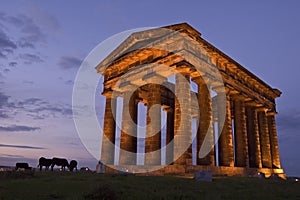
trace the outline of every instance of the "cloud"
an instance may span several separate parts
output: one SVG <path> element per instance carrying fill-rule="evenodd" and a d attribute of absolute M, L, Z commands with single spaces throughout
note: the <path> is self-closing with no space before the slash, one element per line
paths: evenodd
<path fill-rule="evenodd" d="M 17 47 L 15 43 L 10 39 L 4 31 L 0 29 L 0 58 L 7 58 L 7 55 L 13 53 L 14 50 L 18 48 Z"/>
<path fill-rule="evenodd" d="M 21 59 L 23 59 L 25 64 L 40 63 L 45 61 L 39 56 L 34 54 L 24 53 L 25 54 L 21 54 L 19 55 Z"/>
<path fill-rule="evenodd" d="M 42 32 L 40 27 L 36 24 L 34 20 L 26 15 L 21 14 L 19 15 L 14 16 L 8 15 L 4 13 L 1 13 L 0 20 L 1 21 L 4 23 L 12 25 L 19 29 L 22 34 L 23 32 L 23 36 L 22 39 L 33 43 L 40 42 L 45 42 L 45 34 Z"/>
<path fill-rule="evenodd" d="M 3 48 L 16 49 L 17 47 L 15 43 L 11 40 L 9 38 L 3 31 L 3 30 L 0 29 L 0 47 Z"/>
<path fill-rule="evenodd" d="M 27 162 L 31 165 L 36 166 L 36 164 L 38 161 L 37 159 L 27 158 L 23 157 L 25 156 L 17 155 L 13 156 L 15 155 L 6 156 L 8 155 L 2 155 L 4 156 L 0 156 L 1 164 L 2 165 L 11 166 L 15 166 L 15 163 L 18 162 Z"/>
<path fill-rule="evenodd" d="M 18 63 L 16 62 L 10 62 L 9 65 L 9 67 L 13 67 L 17 66 Z"/>
<path fill-rule="evenodd" d="M 300 110 L 294 109 L 296 110 L 287 110 L 280 113 L 277 118 L 277 122 L 278 128 L 282 131 L 290 131 L 294 130 L 296 131 L 300 130 Z"/>
<path fill-rule="evenodd" d="M 47 38 L 43 30 L 42 31 L 43 24 L 37 24 L 35 20 L 27 15 L 22 14 L 16 15 L 11 15 L 7 13 L 0 12 L 0 58 L 8 59 L 8 55 L 13 54 L 17 52 L 19 53 L 27 48 L 28 49 L 35 49 L 37 45 L 42 45 L 47 44 Z M 30 54 L 22 52 L 19 56 L 22 60 L 23 59 L 25 64 L 29 64 L 43 62 L 40 56 L 34 54 Z M 17 64 L 14 62 L 10 62 L 10 66 L 14 66 Z M 14 38 L 7 37 L 13 34 Z"/>
<path fill-rule="evenodd" d="M 72 114 L 72 110 L 70 105 L 64 104 L 52 104 L 47 101 L 37 98 L 31 98 L 20 101 L 16 104 L 17 107 L 22 109 L 30 114 L 29 116 L 34 116 L 35 113 L 35 119 L 40 119 L 52 116 L 55 117 L 59 115 L 67 116 L 71 116 Z"/>
<path fill-rule="evenodd" d="M 31 81 L 25 80 L 21 82 L 25 83 L 23 84 L 33 85 L 34 83 L 34 81 Z"/>
<path fill-rule="evenodd" d="M 4 144 L 0 144 L 0 147 L 16 148 L 27 149 L 47 149 L 43 147 L 30 146 L 20 145 L 14 145 Z M 14 156 L 16 155 L 11 155 Z"/>
<path fill-rule="evenodd" d="M 4 108 L 8 105 L 8 102 L 9 96 L 5 95 L 4 93 L 0 92 L 0 118 L 7 118 L 9 117 Z"/>
<path fill-rule="evenodd" d="M 20 158 L 24 158 L 24 156 L 19 155 L 5 154 L 0 154 L 0 156 L 8 157 L 9 159 L 9 157 Z"/>
<path fill-rule="evenodd" d="M 21 38 L 17 43 L 18 46 L 22 48 L 29 48 L 34 49 L 35 47 L 35 45 L 31 42 L 25 38 Z"/>
<path fill-rule="evenodd" d="M 72 110 L 70 105 L 66 104 L 51 104 L 50 102 L 43 100 L 39 98 L 31 98 L 13 103 L 11 103 L 6 107 L 10 108 L 14 108 L 20 111 L 27 113 L 26 115 L 33 118 L 34 119 L 44 119 L 50 117 L 54 117 L 56 118 L 60 116 L 69 117 L 73 116 L 72 115 Z"/>
<path fill-rule="evenodd" d="M 19 125 L 12 125 L 10 126 L 0 126 L 0 133 L 1 131 L 4 132 L 23 132 L 21 131 L 29 132 L 39 130 L 41 129 L 38 127 L 34 127 Z"/>
<path fill-rule="evenodd" d="M 8 104 L 8 100 L 10 96 L 5 95 L 4 93 L 0 92 L 0 109 L 5 105 L 7 105 Z"/>
<path fill-rule="evenodd" d="M 68 85 L 73 85 L 74 83 L 74 81 L 73 80 L 72 80 L 65 81 L 65 84 Z"/>
<path fill-rule="evenodd" d="M 71 105 L 67 104 L 57 103 L 51 103 L 48 101 L 38 98 L 30 98 L 22 100 L 17 100 L 13 101 L 10 96 L 7 95 L 0 91 L 0 118 L 12 118 L 16 116 L 21 113 L 24 114 L 33 119 L 43 119 L 51 117 L 58 118 L 62 116 L 65 118 L 71 118 L 73 114 L 72 108 Z M 1 131 L 1 126 L 0 129 Z"/>
<path fill-rule="evenodd" d="M 83 61 L 75 57 L 62 56 L 64 57 L 61 57 L 59 62 L 58 64 L 61 68 L 66 69 L 78 69 L 80 66 L 82 62 Z"/>

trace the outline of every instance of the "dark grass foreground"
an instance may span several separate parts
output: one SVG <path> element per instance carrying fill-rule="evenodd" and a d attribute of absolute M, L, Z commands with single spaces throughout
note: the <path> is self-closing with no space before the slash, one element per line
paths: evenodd
<path fill-rule="evenodd" d="M 212 182 L 197 182 L 192 179 L 166 176 L 164 177 L 121 175 L 98 174 L 78 172 L 29 172 L 0 172 L 0 199 L 27 199 L 31 200 L 36 199 L 231 199 L 300 199 L 300 183 L 275 179 L 244 178 L 238 177 L 222 177 L 214 178 Z"/>

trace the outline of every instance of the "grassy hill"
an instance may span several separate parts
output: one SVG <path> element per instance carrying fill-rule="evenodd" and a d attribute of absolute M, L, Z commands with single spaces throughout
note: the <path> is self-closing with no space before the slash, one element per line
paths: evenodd
<path fill-rule="evenodd" d="M 275 179 L 244 178 L 238 177 L 215 177 L 212 182 L 198 182 L 190 178 L 174 177 L 167 176 L 163 177 L 124 175 L 98 174 L 79 172 L 32 172 L 0 172 L 0 199 L 73 199 L 231 199 L 273 199 L 300 199 L 300 183 Z"/>

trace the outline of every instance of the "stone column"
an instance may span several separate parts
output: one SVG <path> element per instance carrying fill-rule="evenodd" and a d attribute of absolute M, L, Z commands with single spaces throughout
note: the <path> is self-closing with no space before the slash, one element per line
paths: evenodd
<path fill-rule="evenodd" d="M 267 115 L 268 127 L 270 139 L 271 150 L 272 162 L 272 167 L 275 168 L 281 168 L 279 152 L 278 145 L 278 141 L 276 129 L 275 116 L 276 112 L 271 112 L 267 113 Z"/>
<path fill-rule="evenodd" d="M 176 74 L 175 97 L 175 104 L 174 127 L 174 159 L 179 158 L 173 163 L 180 165 L 192 165 L 192 128 L 191 124 L 192 120 L 191 111 L 191 102 L 190 79 L 189 72 L 188 68 L 182 69 L 181 67 L 180 73 Z M 181 152 L 186 151 L 183 153 Z"/>
<path fill-rule="evenodd" d="M 116 99 L 112 97 L 111 93 L 105 93 L 106 99 L 105 113 L 104 120 L 104 125 L 102 142 L 101 161 L 105 163 L 106 164 L 113 165 L 114 163 L 115 142 L 115 128 L 116 124 L 115 120 L 116 108 Z"/>
<path fill-rule="evenodd" d="M 136 96 L 135 92 L 130 98 L 129 93 L 124 93 L 123 109 L 122 118 L 122 126 L 120 142 L 120 158 L 119 165 L 136 165 L 137 154 L 137 105 Z M 129 103 L 127 105 L 126 101 L 127 103 L 129 99 Z"/>
<path fill-rule="evenodd" d="M 267 117 L 266 113 L 267 109 L 265 108 L 260 108 L 256 111 L 258 111 L 258 119 L 259 127 L 260 139 L 261 151 L 262 167 L 265 168 L 272 168 L 272 161 L 270 145 L 270 140 L 268 126 Z"/>
<path fill-rule="evenodd" d="M 245 167 L 249 166 L 248 157 L 248 147 L 247 134 L 246 121 L 245 106 L 244 97 L 241 95 L 235 95 L 231 98 L 233 99 L 234 109 L 234 125 L 235 145 L 235 163 L 237 167 Z"/>
<path fill-rule="evenodd" d="M 166 153 L 166 164 L 172 164 L 173 162 L 173 143 L 170 142 L 174 139 L 174 112 L 172 108 L 168 108 L 167 111 L 167 123 L 166 140 L 166 146 L 167 144 Z"/>
<path fill-rule="evenodd" d="M 214 153 L 214 134 L 213 129 L 212 108 L 212 99 L 211 99 L 209 87 L 202 77 L 197 77 L 192 80 L 198 84 L 198 101 L 200 112 L 199 124 L 197 134 L 197 165 L 214 165 L 215 160 Z M 203 158 L 199 158 L 199 153 L 205 138 L 208 139 L 210 144 L 208 144 L 211 151 L 204 157 Z"/>
<path fill-rule="evenodd" d="M 256 104 L 251 102 L 246 104 L 247 127 L 248 146 L 249 160 L 249 167 L 257 168 L 261 168 L 262 166 L 261 158 L 260 143 L 257 115 L 256 108 Z"/>
<path fill-rule="evenodd" d="M 145 165 L 160 165 L 161 163 L 161 94 L 160 85 L 156 84 L 149 84 L 147 87 L 148 91 L 147 108 L 147 127 L 146 131 L 145 152 Z M 150 111 L 151 108 L 151 113 Z"/>
<path fill-rule="evenodd" d="M 231 107 L 231 100 L 227 89 L 225 90 L 227 90 L 226 94 L 221 95 L 220 93 L 225 91 L 220 91 L 216 90 L 217 94 L 218 92 L 217 98 L 218 114 L 218 118 L 219 124 L 218 122 L 219 129 L 218 127 L 219 134 L 221 131 L 221 134 L 218 141 L 219 164 L 219 166 L 228 166 L 233 167 L 234 165 L 234 154 L 233 147 L 232 132 L 232 128 Z M 220 119 L 224 118 L 224 116 L 222 116 L 222 112 L 223 113 L 227 114 L 225 115 L 224 124 L 220 123 Z M 224 103 L 224 95 L 226 96 L 225 101 Z"/>

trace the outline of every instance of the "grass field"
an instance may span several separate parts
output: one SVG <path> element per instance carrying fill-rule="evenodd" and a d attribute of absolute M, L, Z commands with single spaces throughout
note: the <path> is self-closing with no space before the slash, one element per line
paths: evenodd
<path fill-rule="evenodd" d="M 200 182 L 187 178 L 165 176 L 165 177 L 122 175 L 100 174 L 77 172 L 32 172 L 0 172 L 0 199 L 73 199 L 231 199 L 290 199 L 300 199 L 300 183 L 274 179 L 245 178 L 237 177 L 215 177 L 212 182 Z"/>

